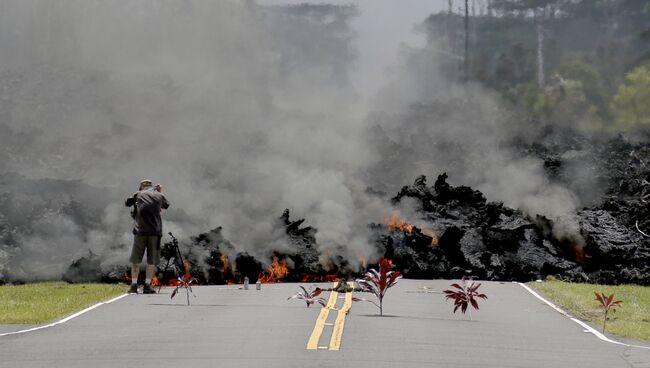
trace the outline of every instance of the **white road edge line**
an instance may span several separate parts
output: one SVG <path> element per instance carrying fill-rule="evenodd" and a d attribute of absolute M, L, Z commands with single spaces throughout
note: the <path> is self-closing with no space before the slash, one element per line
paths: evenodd
<path fill-rule="evenodd" d="M 646 346 L 634 345 L 624 343 L 610 339 L 600 332 L 596 330 L 582 321 L 572 316 L 563 310 L 541 296 L 533 290 L 526 285 L 522 283 L 516 282 L 518 284 L 534 296 L 548 305 L 557 311 L 581 326 L 587 331 L 584 332 L 589 332 L 591 333 L 601 340 L 611 343 L 624 346 L 645 349 L 650 349 L 650 347 Z"/>
<path fill-rule="evenodd" d="M 100 302 L 62 319 L 57 321 L 50 324 L 44 325 L 23 330 L 5 333 L 1 333 L 0 337 L 5 336 L 24 333 L 30 332 L 47 328 L 55 326 L 64 323 L 73 319 L 102 305 L 111 303 L 129 295 L 130 294 L 123 294 L 119 296 L 104 302 Z"/>

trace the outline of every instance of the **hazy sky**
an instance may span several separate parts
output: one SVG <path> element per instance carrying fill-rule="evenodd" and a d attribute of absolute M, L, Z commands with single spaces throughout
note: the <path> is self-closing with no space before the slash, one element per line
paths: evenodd
<path fill-rule="evenodd" d="M 413 26 L 421 22 L 431 14 L 448 9 L 448 0 L 342 0 L 307 0 L 303 1 L 281 0 L 257 0 L 259 4 L 265 5 L 272 4 L 297 4 L 302 3 L 319 4 L 323 3 L 336 4 L 352 4 L 357 5 L 361 15 L 354 20 L 353 26 L 358 35 L 358 41 L 359 63 L 357 72 L 351 75 L 360 93 L 365 97 L 371 97 L 382 84 L 384 80 L 378 77 L 384 73 L 396 60 L 400 46 L 404 44 L 411 46 L 421 46 L 425 43 L 424 35 L 414 32 Z"/>

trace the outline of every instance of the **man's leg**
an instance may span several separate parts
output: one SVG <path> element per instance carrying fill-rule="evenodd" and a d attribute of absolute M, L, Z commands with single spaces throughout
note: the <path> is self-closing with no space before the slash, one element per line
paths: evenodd
<path fill-rule="evenodd" d="M 145 284 L 150 285 L 152 281 L 154 275 L 155 269 L 155 265 L 148 264 L 147 263 L 145 272 L 146 276 Z"/>
<path fill-rule="evenodd" d="M 159 258 L 158 251 L 159 241 L 159 237 L 155 236 L 147 236 L 147 264 L 145 272 L 146 277 L 145 284 L 143 289 L 143 293 L 148 294 L 155 294 L 155 291 L 151 287 L 151 283 L 155 272 L 156 264 Z"/>
<path fill-rule="evenodd" d="M 139 274 L 140 270 L 140 263 L 133 263 L 131 267 L 131 276 L 132 274 L 131 284 L 137 284 Z"/>
<path fill-rule="evenodd" d="M 146 246 L 146 237 L 135 235 L 134 238 L 134 242 L 131 255 L 130 260 L 132 264 L 131 269 L 131 285 L 129 289 L 129 293 L 137 293 L 137 283 L 140 270 L 140 263 L 142 260 Z"/>
<path fill-rule="evenodd" d="M 140 263 L 132 263 L 131 270 L 131 285 L 129 289 L 129 293 L 137 293 L 137 284 L 140 267 Z"/>

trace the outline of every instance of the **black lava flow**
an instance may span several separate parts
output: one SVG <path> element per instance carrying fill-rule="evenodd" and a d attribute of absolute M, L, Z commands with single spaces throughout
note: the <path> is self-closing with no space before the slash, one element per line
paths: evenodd
<path fill-rule="evenodd" d="M 427 223 L 427 231 L 415 227 L 410 231 L 389 228 L 384 224 L 368 223 L 378 253 L 392 260 L 395 267 L 407 278 L 425 279 L 470 277 L 483 280 L 528 281 L 553 276 L 565 280 L 614 284 L 625 283 L 650 284 L 650 240 L 638 230 L 650 232 L 649 204 L 650 192 L 650 144 L 631 142 L 620 136 L 600 142 L 577 139 L 559 146 L 534 144 L 525 147 L 525 153 L 542 159 L 549 178 L 559 183 L 570 181 L 572 160 L 583 160 L 582 165 L 594 165 L 592 180 L 607 189 L 592 204 L 577 211 L 574 220 L 578 225 L 574 234 L 554 235 L 555 221 L 538 215 L 531 216 L 497 202 L 488 202 L 481 192 L 465 186 L 454 187 L 448 184 L 446 173 L 438 175 L 433 185 L 429 185 L 425 176 L 418 177 L 412 185 L 404 186 L 391 200 L 395 205 L 406 199 L 417 204 L 421 223 Z M 223 284 L 229 282 L 242 282 L 246 276 L 253 283 L 265 269 L 265 262 L 235 248 L 222 234 L 221 227 L 180 241 L 184 258 L 190 263 L 192 275 L 204 284 Z M 320 281 L 333 274 L 348 278 L 356 276 L 363 270 L 353 269 L 343 257 L 334 255 L 329 261 L 320 254 L 316 238 L 317 228 L 306 226 L 304 218 L 293 222 L 288 209 L 277 220 L 277 226 L 284 228 L 290 243 L 291 253 L 275 252 L 273 256 L 289 265 L 289 272 L 284 281 Z M 62 278 L 70 282 L 91 281 L 116 282 L 123 281 L 128 271 L 127 265 L 102 267 L 98 256 L 91 254 L 72 261 Z M 159 275 L 165 283 L 175 277 L 174 266 L 176 260 L 171 244 L 163 244 L 163 254 Z M 437 245 L 432 245 L 431 230 L 437 235 Z"/>

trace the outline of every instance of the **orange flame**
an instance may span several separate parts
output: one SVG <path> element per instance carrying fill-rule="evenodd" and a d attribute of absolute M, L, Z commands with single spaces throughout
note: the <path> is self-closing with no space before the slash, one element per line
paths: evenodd
<path fill-rule="evenodd" d="M 384 222 L 387 227 L 388 231 L 399 230 L 404 231 L 409 233 L 412 233 L 414 226 L 406 222 L 406 220 L 400 215 L 399 211 L 393 211 L 393 213 L 389 216 L 384 217 Z"/>
<path fill-rule="evenodd" d="M 183 261 L 184 267 L 184 275 L 183 277 L 186 282 L 190 280 L 191 279 L 190 268 L 190 263 L 186 260 Z"/>
<path fill-rule="evenodd" d="M 438 237 L 436 233 L 432 230 L 431 229 L 423 228 L 422 230 L 421 228 L 421 233 L 427 236 L 431 237 L 431 246 L 434 247 L 438 245 Z"/>
<path fill-rule="evenodd" d="M 221 272 L 225 275 L 228 271 L 229 265 L 229 260 L 227 256 L 223 254 L 219 256 L 219 257 L 222 262 L 223 266 L 223 271 Z"/>
<path fill-rule="evenodd" d="M 405 220 L 398 211 L 393 211 L 393 213 L 389 216 L 384 217 L 384 222 L 388 230 L 389 231 L 398 230 L 406 232 L 411 236 L 416 227 Z M 437 246 L 438 242 L 438 236 L 433 230 L 425 228 L 420 229 L 421 234 L 425 235 L 431 238 L 431 246 Z"/>
<path fill-rule="evenodd" d="M 289 271 L 285 260 L 278 261 L 277 257 L 273 257 L 273 260 L 267 271 L 263 272 L 259 274 L 258 279 L 261 283 L 275 283 L 279 282 L 289 274 Z"/>
<path fill-rule="evenodd" d="M 160 286 L 161 284 L 161 283 L 157 277 L 155 276 L 153 276 L 151 282 L 151 286 Z"/>
<path fill-rule="evenodd" d="M 160 280 L 154 275 L 152 278 L 151 282 L 151 286 L 161 286 L 162 284 Z M 132 278 L 127 271 L 124 274 L 124 279 L 127 284 L 130 284 L 132 280 Z"/>

